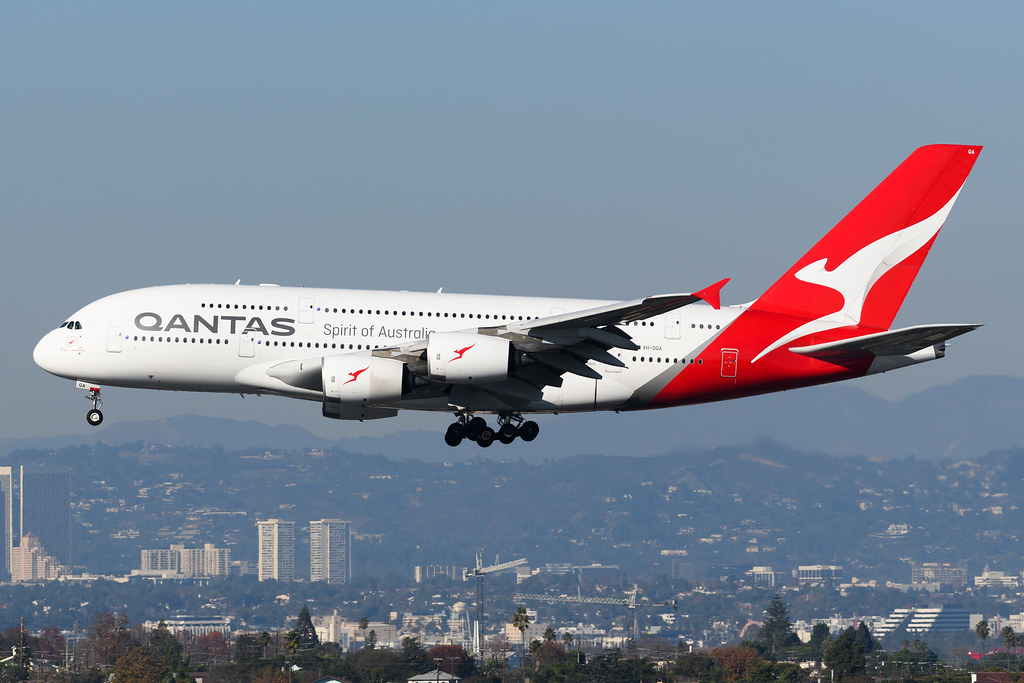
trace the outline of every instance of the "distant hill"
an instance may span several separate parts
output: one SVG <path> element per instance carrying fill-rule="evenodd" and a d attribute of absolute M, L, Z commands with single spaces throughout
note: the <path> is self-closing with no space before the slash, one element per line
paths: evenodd
<path fill-rule="evenodd" d="M 454 450 L 443 444 L 440 425 L 438 431 L 403 431 L 380 437 L 325 439 L 299 427 L 187 415 L 146 422 L 112 423 L 92 435 L 0 440 L 0 455 L 22 448 L 50 448 L 97 443 L 119 444 L 139 441 L 169 446 L 203 446 L 219 444 L 230 451 L 250 448 L 297 449 L 337 447 L 352 453 L 382 454 L 395 459 L 415 459 L 435 462 L 480 457 L 538 462 L 584 453 L 615 455 L 654 455 L 682 448 L 724 447 L 768 439 L 798 450 L 843 455 L 964 459 L 976 457 L 992 451 L 1024 444 L 1024 380 L 1006 377 L 979 376 L 932 388 L 894 402 L 878 398 L 852 386 L 839 384 L 721 403 L 637 413 L 597 413 L 541 417 L 541 436 L 532 444 L 496 445 L 485 451 L 468 442 Z"/>
<path fill-rule="evenodd" d="M 335 518 L 351 520 L 358 536 L 354 570 L 363 575 L 411 576 L 411 565 L 467 563 L 475 550 L 528 557 L 535 565 L 557 562 L 613 564 L 629 574 L 652 576 L 670 571 L 674 557 L 740 572 L 753 565 L 839 564 L 853 575 L 884 580 L 907 580 L 906 560 L 986 563 L 1012 573 L 1020 571 L 1019 530 L 1024 527 L 1024 509 L 1013 501 L 1024 474 L 1024 448 L 994 452 L 969 461 L 938 461 L 919 458 L 838 457 L 762 441 L 740 446 L 678 449 L 658 456 L 577 455 L 535 464 L 481 456 L 479 447 L 461 451 L 473 457 L 443 463 L 352 453 L 338 448 L 310 451 L 259 448 L 232 450 L 220 446 L 172 447 L 134 443 L 16 451 L 0 460 L 0 464 L 48 463 L 72 468 L 72 556 L 76 565 L 97 572 L 124 572 L 138 565 L 140 550 L 184 542 L 193 548 L 207 542 L 230 548 L 233 559 L 256 560 L 256 520 L 279 517 L 296 522 L 296 567 L 300 576 L 308 572 L 308 520 Z"/>

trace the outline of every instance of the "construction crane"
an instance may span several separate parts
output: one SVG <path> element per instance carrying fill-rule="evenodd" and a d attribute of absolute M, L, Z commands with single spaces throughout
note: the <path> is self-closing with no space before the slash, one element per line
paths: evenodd
<path fill-rule="evenodd" d="M 472 576 L 476 578 L 476 629 L 473 635 L 473 646 L 476 652 L 481 652 L 480 648 L 484 631 L 484 576 L 522 565 L 527 563 L 527 558 L 521 558 L 503 563 L 499 563 L 496 555 L 494 565 L 483 567 L 482 553 L 476 553 L 476 568 L 464 568 L 463 573 L 463 580 L 466 581 Z"/>
<path fill-rule="evenodd" d="M 633 589 L 627 593 L 627 597 L 623 598 L 599 597 L 583 597 L 577 587 L 577 596 L 556 596 L 544 594 L 526 594 L 518 593 L 513 596 L 514 601 L 527 600 L 542 601 L 551 603 L 558 602 L 569 603 L 590 604 L 619 605 L 627 607 L 627 638 L 630 643 L 635 642 L 638 629 L 636 611 L 638 607 L 671 606 L 674 612 L 677 608 L 677 600 L 672 600 L 657 602 L 650 602 L 642 601 L 638 602 L 637 597 L 640 589 L 635 584 Z"/>

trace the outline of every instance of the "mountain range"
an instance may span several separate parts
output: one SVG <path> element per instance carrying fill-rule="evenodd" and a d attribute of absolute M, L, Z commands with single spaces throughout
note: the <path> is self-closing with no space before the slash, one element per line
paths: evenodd
<path fill-rule="evenodd" d="M 413 458 L 434 463 L 480 456 L 538 462 L 579 454 L 654 455 L 682 448 L 710 448 L 737 445 L 768 439 L 795 449 L 833 454 L 938 459 L 966 459 L 1024 443 L 1024 380 L 1001 376 L 976 376 L 928 389 L 894 402 L 877 397 L 853 386 L 838 384 L 720 403 L 637 413 L 594 413 L 540 417 L 541 435 L 533 443 L 496 444 L 485 452 L 468 441 L 455 450 L 443 444 L 442 433 L 447 421 L 439 416 L 436 434 L 426 430 L 400 431 L 378 437 L 343 436 L 336 439 L 325 438 L 300 427 L 188 415 L 150 421 L 119 423 L 111 419 L 94 433 L 21 439 L 0 439 L 0 455 L 24 448 L 57 448 L 98 443 L 117 444 L 140 441 L 175 447 L 220 445 L 229 450 L 252 448 L 340 448 L 351 453 L 380 454 L 393 459 Z M 358 432 L 358 424 L 345 424 L 337 431 Z"/>

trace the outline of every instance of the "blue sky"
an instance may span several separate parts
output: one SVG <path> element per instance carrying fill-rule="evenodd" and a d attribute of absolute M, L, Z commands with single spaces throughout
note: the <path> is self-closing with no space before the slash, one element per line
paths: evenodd
<path fill-rule="evenodd" d="M 1024 375 L 1016 350 L 1024 325 L 1016 311 L 1023 237 L 1014 208 L 1022 177 L 1021 89 L 1023 9 L 1017 4 L 908 3 L 65 3 L 9 3 L 0 10 L 0 90 L 3 94 L 0 183 L 4 244 L 0 257 L 7 349 L 3 356 L 3 437 L 85 431 L 83 394 L 31 364 L 34 341 L 80 306 L 111 292 L 155 284 L 241 281 L 320 286 L 631 298 L 652 293 L 690 291 L 731 276 L 722 300 L 736 304 L 756 297 L 915 147 L 939 141 L 987 146 L 896 323 L 983 322 L 987 327 L 960 340 L 944 361 L 858 382 L 866 390 L 892 397 L 973 374 Z M 107 419 L 147 419 L 192 412 L 302 424 L 324 434 L 361 434 L 419 424 L 444 425 L 443 416 L 365 425 L 323 423 L 315 403 L 111 390 L 105 393 Z"/>

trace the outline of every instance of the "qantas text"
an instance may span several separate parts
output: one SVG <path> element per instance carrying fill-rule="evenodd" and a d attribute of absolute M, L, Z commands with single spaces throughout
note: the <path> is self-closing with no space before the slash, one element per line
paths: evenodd
<path fill-rule="evenodd" d="M 173 314 L 165 326 L 162 316 L 153 312 L 144 312 L 137 315 L 134 320 L 136 328 L 147 331 L 165 331 L 180 330 L 184 332 L 201 332 L 234 334 L 239 332 L 243 334 L 256 333 L 264 335 L 289 336 L 295 334 L 295 320 L 291 318 L 275 318 L 271 320 L 269 326 L 259 317 L 223 315 L 215 315 L 209 318 L 198 315 L 193 316 L 190 324 L 183 314 Z"/>

